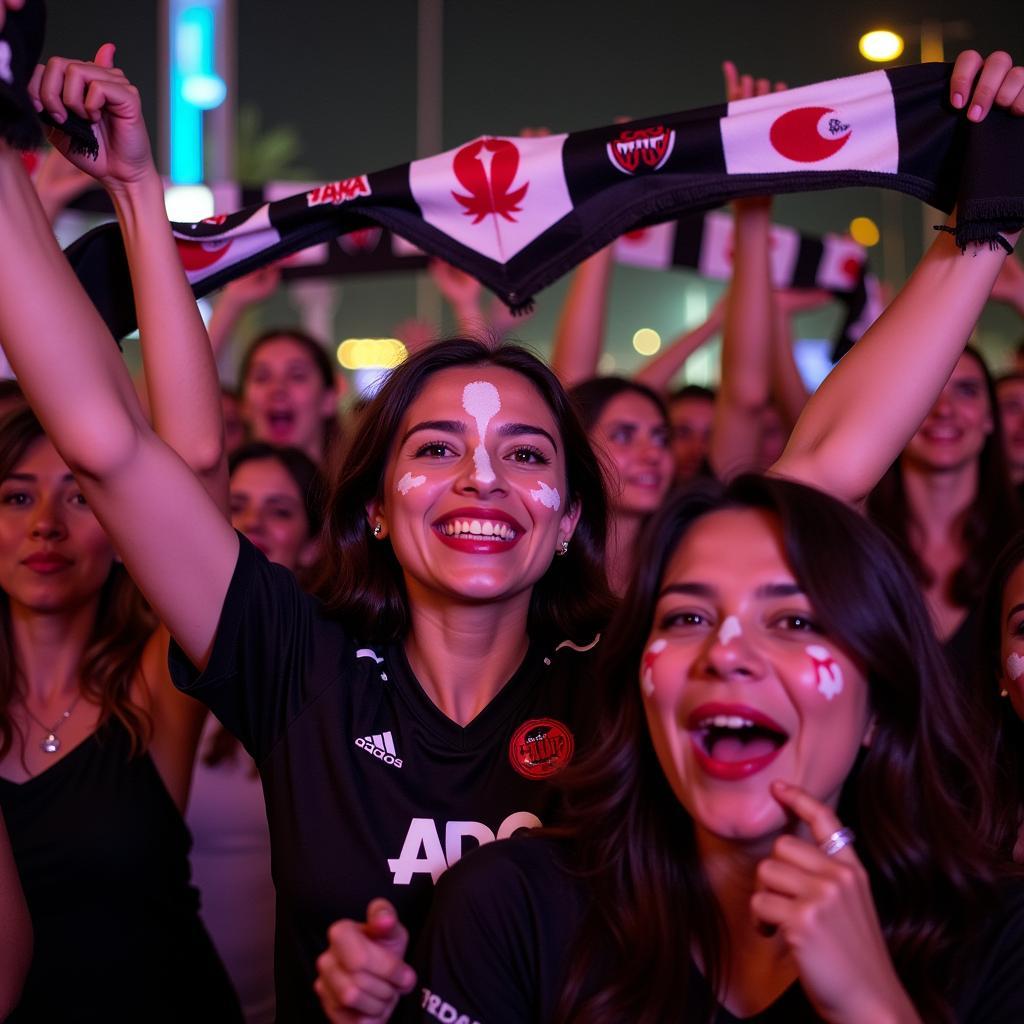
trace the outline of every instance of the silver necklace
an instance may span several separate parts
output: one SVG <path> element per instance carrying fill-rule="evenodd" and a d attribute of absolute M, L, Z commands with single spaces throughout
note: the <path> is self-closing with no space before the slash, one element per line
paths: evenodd
<path fill-rule="evenodd" d="M 40 744 L 40 749 L 49 754 L 55 754 L 61 747 L 61 742 L 55 733 L 71 715 L 81 698 L 80 692 L 54 725 L 47 727 L 25 704 L 25 710 L 28 715 L 47 734 Z"/>

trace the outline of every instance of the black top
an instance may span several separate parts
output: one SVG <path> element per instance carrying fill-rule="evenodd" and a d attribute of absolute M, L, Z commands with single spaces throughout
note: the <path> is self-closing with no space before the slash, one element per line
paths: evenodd
<path fill-rule="evenodd" d="M 427 914 L 437 878 L 469 848 L 551 819 L 557 799 L 547 779 L 567 763 L 581 744 L 581 708 L 573 695 L 586 693 L 588 655 L 565 643 L 550 651 L 531 648 L 520 668 L 485 709 L 465 728 L 448 719 L 431 701 L 412 674 L 400 643 L 375 650 L 358 643 L 316 600 L 304 594 L 289 571 L 271 563 L 241 536 L 240 551 L 206 670 L 199 676 L 179 649 L 172 645 L 171 668 L 176 684 L 205 703 L 252 755 L 261 772 L 271 834 L 273 876 L 277 887 L 276 974 L 279 1019 L 289 1022 L 323 1019 L 313 989 L 316 959 L 326 949 L 326 929 L 339 917 L 364 918 L 368 901 L 380 895 L 391 900 L 414 937 Z"/>
<path fill-rule="evenodd" d="M 207 1021 L 241 1022 L 241 1013 L 229 980 L 198 917 L 198 894 L 189 884 L 188 851 L 192 840 L 148 753 L 131 758 L 129 733 L 113 718 L 46 771 L 20 784 L 0 778 L 0 801 L 34 928 L 33 960 L 22 998 L 8 1024 L 60 1024 Z"/>
<path fill-rule="evenodd" d="M 437 1024 L 437 1020 L 475 1024 L 542 1024 L 551 1020 L 562 989 L 568 955 L 591 896 L 586 883 L 569 872 L 565 846 L 547 838 L 519 837 L 473 853 L 442 879 L 413 960 L 421 987 L 404 1002 L 396 1018 L 404 1023 Z M 958 1024 L 1019 1024 L 1024 1018 L 1024 887 L 1011 890 L 986 940 L 975 954 L 976 966 L 955 1004 Z M 714 1024 L 802 1024 L 821 1021 L 796 982 L 773 1003 L 752 1017 L 738 1018 L 719 1005 Z M 690 991 L 706 995 L 706 981 L 690 961 Z M 676 1021 L 697 1023 L 682 1009 Z"/>

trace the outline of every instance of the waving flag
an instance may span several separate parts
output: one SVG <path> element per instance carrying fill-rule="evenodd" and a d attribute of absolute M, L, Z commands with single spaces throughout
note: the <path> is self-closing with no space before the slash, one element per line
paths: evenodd
<path fill-rule="evenodd" d="M 545 138 L 482 137 L 451 151 L 381 171 L 345 178 L 293 196 L 200 223 L 173 225 L 197 297 L 266 263 L 339 236 L 381 227 L 470 273 L 515 308 L 617 237 L 743 196 L 869 185 L 903 191 L 947 212 L 958 206 L 957 240 L 960 245 L 989 240 L 1024 223 L 1024 121 L 994 109 L 982 124 L 970 123 L 948 103 L 949 64 L 929 64 L 864 74 L 723 105 Z M 118 226 L 110 223 L 92 231 L 68 248 L 68 258 L 114 334 L 120 337 L 135 326 L 130 283 Z M 824 284 L 845 266 L 841 254 L 822 272 Z"/>

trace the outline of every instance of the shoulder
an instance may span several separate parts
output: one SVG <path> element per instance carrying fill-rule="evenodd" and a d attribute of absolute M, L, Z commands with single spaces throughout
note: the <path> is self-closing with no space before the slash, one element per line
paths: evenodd
<path fill-rule="evenodd" d="M 437 888 L 436 898 L 441 906 L 451 903 L 516 917 L 540 913 L 557 905 L 568 911 L 583 899 L 583 882 L 572 875 L 568 850 L 562 842 L 545 836 L 521 835 L 488 843 L 469 853 L 442 875 Z"/>

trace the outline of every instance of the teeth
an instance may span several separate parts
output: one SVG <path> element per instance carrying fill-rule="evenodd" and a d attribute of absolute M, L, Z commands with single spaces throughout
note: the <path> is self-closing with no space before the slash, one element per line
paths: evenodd
<path fill-rule="evenodd" d="M 456 537 L 460 536 L 473 537 L 491 537 L 503 540 L 511 540 L 515 538 L 516 534 L 513 528 L 504 523 L 476 520 L 478 519 L 466 520 L 459 519 L 449 521 L 441 525 L 440 529 L 448 536 Z"/>
<path fill-rule="evenodd" d="M 703 729 L 713 727 L 734 729 L 751 728 L 755 726 L 754 722 L 748 719 L 738 716 L 722 715 L 717 715 L 710 718 L 702 720 L 698 726 Z"/>

